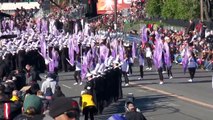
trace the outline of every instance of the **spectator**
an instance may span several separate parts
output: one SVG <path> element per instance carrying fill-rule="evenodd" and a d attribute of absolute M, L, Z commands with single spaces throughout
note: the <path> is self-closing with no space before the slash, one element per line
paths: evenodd
<path fill-rule="evenodd" d="M 25 86 L 26 84 L 26 78 L 24 74 L 24 71 L 22 70 L 15 70 L 14 78 L 15 77 L 14 79 L 16 80 L 14 82 L 17 90 L 19 90 Z"/>
<path fill-rule="evenodd" d="M 50 113 L 49 111 L 50 116 L 54 118 L 56 120 L 78 120 L 80 116 L 80 110 L 78 104 L 75 100 L 72 100 L 72 98 L 60 97 L 62 98 L 59 98 L 53 101 L 51 105 L 50 106 Z"/>
<path fill-rule="evenodd" d="M 127 115 L 125 115 L 127 120 L 146 120 L 146 119 L 142 113 L 141 112 L 137 112 L 136 109 L 136 108 L 132 102 L 128 102 L 130 103 L 127 103 L 127 107 L 128 111 L 126 114 Z"/>
<path fill-rule="evenodd" d="M 194 31 L 195 27 L 195 23 L 191 20 L 189 20 L 189 26 L 187 28 L 186 33 L 188 34 Z"/>
<path fill-rule="evenodd" d="M 16 70 L 12 71 L 8 77 L 8 79 L 12 80 L 15 86 L 15 89 L 19 90 L 26 85 L 26 78 L 24 74 L 23 70 Z"/>
<path fill-rule="evenodd" d="M 83 120 L 88 120 L 88 115 L 90 115 L 90 120 L 94 120 L 94 115 L 96 111 L 95 102 L 94 104 L 93 96 L 87 91 L 82 91 L 82 94 L 80 98 L 80 102 L 79 102 L 84 115 L 85 115 L 85 119 Z"/>
<path fill-rule="evenodd" d="M 10 100 L 14 102 L 17 101 L 19 101 L 18 92 L 19 91 L 15 90 L 12 92 L 12 98 Z"/>
<path fill-rule="evenodd" d="M 25 68 L 26 68 L 27 71 L 26 76 L 27 84 L 30 85 L 34 83 L 37 83 L 37 80 L 41 81 L 41 79 L 38 73 L 39 72 L 36 72 L 34 68 L 28 64 L 27 64 Z"/>
<path fill-rule="evenodd" d="M 44 116 L 40 113 L 42 113 L 42 108 L 43 106 L 42 101 L 38 96 L 34 95 L 28 95 L 27 97 L 26 95 L 23 105 L 23 113 L 15 118 L 14 120 L 29 120 L 34 118 L 35 117 L 40 116 Z"/>
<path fill-rule="evenodd" d="M 5 84 L 4 83 L 5 87 L 4 92 L 7 99 L 10 99 L 12 96 L 12 92 L 14 89 L 14 85 L 12 80 L 7 80 Z"/>
<path fill-rule="evenodd" d="M 0 96 L 0 102 L 1 100 L 0 105 L 0 111 L 3 111 L 1 112 L 0 113 L 0 119 L 3 120 L 13 120 L 17 115 L 21 114 L 21 104 L 18 102 L 13 102 L 8 99 L 6 99 L 4 94 L 1 93 Z M 4 114 L 4 113 L 8 113 L 9 114 Z"/>
<path fill-rule="evenodd" d="M 57 84 L 56 80 L 54 79 L 56 79 L 55 74 L 51 73 L 48 73 L 46 80 L 42 83 L 41 91 L 45 94 L 46 94 L 46 91 L 49 87 L 51 89 L 53 94 L 55 93 L 55 88 Z"/>

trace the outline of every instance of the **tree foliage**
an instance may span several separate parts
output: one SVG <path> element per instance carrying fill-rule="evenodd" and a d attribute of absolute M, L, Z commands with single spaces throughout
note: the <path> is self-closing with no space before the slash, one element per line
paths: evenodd
<path fill-rule="evenodd" d="M 161 6 L 162 8 L 162 4 L 161 0 L 148 0 L 146 7 L 146 10 L 149 14 L 149 16 L 154 17 L 159 17 L 161 13 L 161 8 L 162 10 Z"/>
<path fill-rule="evenodd" d="M 148 15 L 154 17 L 158 17 L 160 16 L 164 18 L 185 19 L 183 20 L 190 19 L 199 18 L 199 8 L 200 10 L 199 0 L 148 0 L 147 3 L 146 8 Z"/>

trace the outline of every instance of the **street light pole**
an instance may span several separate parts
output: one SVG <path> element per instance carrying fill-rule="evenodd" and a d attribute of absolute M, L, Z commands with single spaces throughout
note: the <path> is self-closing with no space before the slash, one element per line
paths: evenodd
<path fill-rule="evenodd" d="M 114 0 L 114 9 L 115 21 L 115 31 L 117 28 L 117 0 Z"/>

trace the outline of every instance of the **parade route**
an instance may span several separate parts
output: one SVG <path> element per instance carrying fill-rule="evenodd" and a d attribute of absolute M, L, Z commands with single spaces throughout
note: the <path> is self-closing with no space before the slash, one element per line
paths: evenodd
<path fill-rule="evenodd" d="M 148 120 L 180 120 L 178 119 L 187 120 L 212 120 L 213 108 L 213 100 L 212 102 L 213 96 L 212 92 L 213 90 L 211 84 L 211 77 L 212 73 L 198 69 L 196 74 L 195 80 L 192 84 L 188 82 L 188 73 L 183 74 L 182 69 L 180 65 L 174 65 L 172 70 L 174 75 L 174 79 L 168 79 L 166 74 L 164 74 L 165 80 L 165 84 L 161 85 L 157 84 L 159 83 L 158 76 L 155 70 L 149 71 L 144 71 L 144 80 L 138 80 L 139 74 L 139 69 L 136 64 L 133 68 L 133 75 L 129 76 L 130 82 L 130 86 L 126 87 L 123 87 L 124 98 L 119 100 L 118 102 L 114 103 L 109 106 L 105 108 L 102 115 L 96 115 L 96 120 L 104 120 L 114 114 L 124 114 L 124 108 L 125 98 L 128 93 L 133 93 L 136 99 L 135 103 L 138 108 L 141 109 L 144 114 Z M 60 79 L 59 85 L 60 84 L 63 92 L 67 96 L 72 97 L 78 101 L 79 99 L 80 93 L 84 86 L 85 85 L 73 85 L 74 81 L 73 74 L 71 71 L 66 73 L 59 73 Z"/>
<path fill-rule="evenodd" d="M 213 0 L 188 1 L 184 0 L 118 0 L 90 0 L 86 1 L 68 0 L 1 0 L 0 13 L 0 78 L 1 82 L 0 87 L 1 109 L 0 119 L 13 120 L 33 119 L 40 120 L 50 120 L 54 119 L 61 120 L 163 120 L 213 120 L 213 4 Z"/>
<path fill-rule="evenodd" d="M 182 96 L 172 93 L 167 92 L 162 90 L 156 89 L 149 87 L 141 85 L 139 85 L 139 87 L 144 89 L 159 93 L 169 96 L 177 98 L 181 100 L 183 100 L 187 102 L 193 103 L 207 108 L 213 109 L 213 105 L 209 104 L 199 101 L 195 100 Z"/>

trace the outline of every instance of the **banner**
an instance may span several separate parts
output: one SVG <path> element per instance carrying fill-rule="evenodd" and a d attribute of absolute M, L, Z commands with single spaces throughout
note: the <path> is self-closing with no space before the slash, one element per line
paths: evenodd
<path fill-rule="evenodd" d="M 114 13 L 115 5 L 115 4 L 114 0 L 98 0 L 97 7 L 97 13 L 100 14 L 110 14 Z M 131 4 L 131 1 L 133 0 L 117 0 L 117 10 L 120 11 L 127 8 L 130 8 Z"/>

